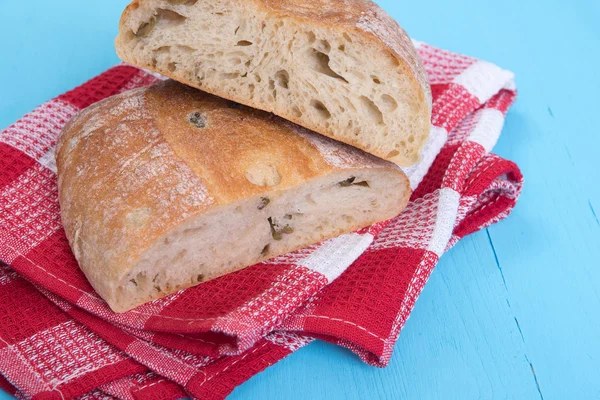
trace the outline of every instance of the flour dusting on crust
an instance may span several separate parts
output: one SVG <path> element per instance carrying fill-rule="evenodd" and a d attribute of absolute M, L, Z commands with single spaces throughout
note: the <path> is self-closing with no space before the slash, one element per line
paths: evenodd
<path fill-rule="evenodd" d="M 296 134 L 308 140 L 319 152 L 325 161 L 332 167 L 342 169 L 346 168 L 367 167 L 371 168 L 376 167 L 394 167 L 395 165 L 351 146 L 317 134 L 292 123 L 287 123 L 293 129 Z"/>
<path fill-rule="evenodd" d="M 78 114 L 64 132 L 58 146 L 58 153 L 65 146 L 65 151 L 59 172 L 61 183 L 67 181 L 67 185 L 61 185 L 61 210 L 64 221 L 80 221 L 76 224 L 64 224 L 73 249 L 84 272 L 91 274 L 111 274 L 108 270 L 91 270 L 91 266 L 99 260 L 105 265 L 116 265 L 120 262 L 133 262 L 147 246 L 173 226 L 194 215 L 204 212 L 214 201 L 205 184 L 186 164 L 181 161 L 165 141 L 153 118 L 146 101 L 147 88 L 140 88 L 111 97 L 95 104 Z M 80 254 L 87 254 L 82 260 Z"/>

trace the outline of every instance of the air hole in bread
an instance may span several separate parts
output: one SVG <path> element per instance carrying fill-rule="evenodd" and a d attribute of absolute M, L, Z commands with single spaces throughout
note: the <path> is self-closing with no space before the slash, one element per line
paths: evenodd
<path fill-rule="evenodd" d="M 220 79 L 227 79 L 227 80 L 231 79 L 235 79 L 239 77 L 240 75 L 240 73 L 223 73 L 219 75 L 220 77 Z"/>
<path fill-rule="evenodd" d="M 327 108 L 321 101 L 313 99 L 310 104 L 313 109 L 316 110 L 318 115 L 323 119 L 329 119 L 331 118 L 331 114 Z"/>
<path fill-rule="evenodd" d="M 128 42 L 133 40 L 136 39 L 136 35 L 133 30 L 127 30 L 125 33 L 125 38 Z"/>
<path fill-rule="evenodd" d="M 144 37 L 150 34 L 150 33 L 154 28 L 157 24 L 158 20 L 156 15 L 153 15 L 149 20 L 140 24 L 134 34 L 137 37 Z"/>
<path fill-rule="evenodd" d="M 154 53 L 158 55 L 160 55 L 168 53 L 171 51 L 171 46 L 162 46 L 154 50 Z"/>
<path fill-rule="evenodd" d="M 369 183 L 366 181 L 358 181 L 357 182 L 356 177 L 351 177 L 347 179 L 338 183 L 339 186 L 344 187 L 356 186 L 367 187 L 371 188 L 370 187 Z"/>
<path fill-rule="evenodd" d="M 329 53 L 331 51 L 331 47 L 330 43 L 326 40 L 321 40 L 316 48 L 320 51 L 325 53 Z"/>
<path fill-rule="evenodd" d="M 269 254 L 270 246 L 268 243 L 263 249 L 261 252 L 261 255 L 266 257 Z"/>
<path fill-rule="evenodd" d="M 326 54 L 314 48 L 309 50 L 309 61 L 311 68 L 317 72 L 343 81 L 348 84 L 348 81 L 342 76 L 333 71 L 330 66 L 330 57 Z"/>
<path fill-rule="evenodd" d="M 161 8 L 173 13 L 166 20 L 185 21 L 183 25 L 172 31 L 156 10 L 158 23 L 147 40 L 137 40 L 122 46 L 124 53 L 130 53 L 130 62 L 135 62 L 212 93 L 237 100 L 291 119 L 304 126 L 328 136 L 335 131 L 337 139 L 364 149 L 367 141 L 374 140 L 374 153 L 381 157 L 394 149 L 400 136 L 408 142 L 408 135 L 414 132 L 414 141 L 409 144 L 411 152 L 420 149 L 422 145 L 421 135 L 413 131 L 423 130 L 426 124 L 416 120 L 423 108 L 423 96 L 412 95 L 410 91 L 415 84 L 410 76 L 414 71 L 404 68 L 403 57 L 396 56 L 388 45 L 373 49 L 368 40 L 364 41 L 360 32 L 350 29 L 337 30 L 318 24 L 300 24 L 292 18 L 285 19 L 283 26 L 277 33 L 276 28 L 281 25 L 281 18 L 266 17 L 261 13 L 249 15 L 234 2 L 220 2 L 216 0 L 197 2 L 193 9 L 180 5 L 188 3 L 183 0 L 156 2 L 151 9 L 140 10 L 124 25 L 135 30 L 136 25 L 150 18 L 152 9 Z M 155 55 L 148 51 L 159 46 L 171 47 L 170 54 L 157 58 L 157 65 L 152 68 L 152 59 Z M 185 58 L 175 51 L 174 43 L 186 44 L 196 49 Z M 201 62 L 205 78 L 196 78 L 196 65 Z M 400 155 L 395 162 L 409 164 L 404 157 L 404 148 L 399 147 Z M 171 61 L 176 62 L 176 73 L 171 74 L 166 65 Z M 226 9 L 227 18 L 216 18 L 213 13 Z M 310 99 L 319 99 L 326 107 L 314 107 Z M 143 55 L 139 47 L 146 42 L 148 48 Z M 354 118 L 354 126 L 346 130 L 347 122 Z M 250 93 L 248 86 L 251 82 L 255 85 L 254 94 Z M 269 87 L 269 78 L 273 79 L 275 87 Z M 331 129 L 324 129 L 329 122 Z M 249 75 L 243 80 L 245 71 Z M 361 95 L 370 100 L 361 99 Z"/>
<path fill-rule="evenodd" d="M 175 71 L 177 68 L 177 64 L 173 62 L 171 62 L 167 64 L 167 68 L 169 71 L 170 72 L 175 72 Z"/>
<path fill-rule="evenodd" d="M 142 286 L 142 287 L 146 285 L 147 281 L 146 273 L 144 272 L 139 272 L 135 277 L 130 280 L 131 283 L 132 281 L 135 285 L 136 286 Z"/>
<path fill-rule="evenodd" d="M 381 97 L 383 108 L 385 112 L 391 112 L 395 111 L 398 107 L 398 104 L 395 99 L 391 96 L 387 94 L 383 94 Z"/>
<path fill-rule="evenodd" d="M 185 22 L 188 18 L 172 10 L 168 9 L 158 8 L 155 14 L 160 22 L 166 21 L 165 22 L 170 25 L 178 25 Z"/>
<path fill-rule="evenodd" d="M 374 102 L 370 99 L 364 96 L 361 96 L 360 99 L 368 113 L 368 114 L 376 124 L 382 124 L 384 123 L 383 119 L 383 115 L 381 111 Z"/>
<path fill-rule="evenodd" d="M 386 158 L 392 158 L 397 156 L 401 153 L 397 150 L 394 150 L 387 154 Z"/>
<path fill-rule="evenodd" d="M 176 263 L 180 261 L 184 258 L 187 253 L 187 250 L 185 249 L 181 249 L 183 250 L 179 251 L 175 258 L 172 261 L 172 263 Z"/>
<path fill-rule="evenodd" d="M 189 54 L 194 52 L 197 51 L 197 50 L 189 46 L 183 45 L 176 45 L 172 47 L 172 51 L 177 52 L 179 52 L 185 54 Z"/>
<path fill-rule="evenodd" d="M 410 135 L 408 138 L 408 142 L 412 144 L 413 142 L 414 144 L 415 139 L 414 135 Z"/>
<path fill-rule="evenodd" d="M 293 106 L 291 110 L 293 115 L 297 118 L 303 117 L 302 116 L 303 114 L 301 110 L 297 106 Z"/>
<path fill-rule="evenodd" d="M 203 81 L 205 78 L 205 72 L 200 68 L 202 68 L 202 64 L 201 63 L 194 68 L 194 72 L 193 74 L 196 78 L 198 86 L 202 86 L 203 82 Z"/>
<path fill-rule="evenodd" d="M 186 17 L 172 10 L 159 8 L 157 9 L 149 20 L 140 24 L 136 31 L 133 33 L 137 37 L 143 37 L 148 36 L 159 22 L 166 22 L 167 25 L 178 25 L 185 22 Z"/>
<path fill-rule="evenodd" d="M 174 72 L 177 68 L 176 63 L 174 62 L 170 62 L 169 64 L 168 62 L 167 68 L 169 72 Z"/>
<path fill-rule="evenodd" d="M 344 214 L 343 216 L 342 214 L 342 219 L 347 223 L 353 223 L 355 221 L 354 217 L 353 217 L 349 215 Z"/>
<path fill-rule="evenodd" d="M 279 70 L 275 75 L 275 81 L 279 87 L 287 89 L 289 88 L 289 73 L 285 70 Z"/>

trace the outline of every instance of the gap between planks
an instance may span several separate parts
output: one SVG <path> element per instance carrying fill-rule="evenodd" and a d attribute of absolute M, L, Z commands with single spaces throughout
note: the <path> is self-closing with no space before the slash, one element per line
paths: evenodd
<path fill-rule="evenodd" d="M 505 277 L 496 252 L 489 230 L 489 228 L 485 228 L 486 233 L 491 249 L 493 253 L 496 264 L 502 278 L 503 283 L 507 296 L 506 295 L 507 304 L 512 314 L 512 310 L 510 302 L 508 298 L 508 289 L 506 283 Z M 529 359 L 526 352 L 524 352 L 524 356 L 526 361 L 530 366 L 534 381 L 541 400 L 545 400 L 544 399 L 538 379 L 533 365 Z M 513 316 L 514 320 L 524 345 L 526 349 L 527 348 L 523 333 L 521 329 L 520 325 L 514 313 Z M 596 217 L 596 215 L 592 207 L 592 211 Z M 597 217 L 595 221 L 598 221 Z M 590 205 L 591 208 L 591 202 Z"/>

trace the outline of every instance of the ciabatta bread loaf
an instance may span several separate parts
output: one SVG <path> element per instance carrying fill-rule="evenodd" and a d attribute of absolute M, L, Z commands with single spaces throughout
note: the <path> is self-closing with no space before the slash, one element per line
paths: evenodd
<path fill-rule="evenodd" d="M 372 1 L 359 0 L 134 0 L 123 13 L 116 43 L 117 52 L 124 61 L 158 72 L 186 84 L 234 101 L 274 113 L 314 131 L 354 146 L 403 166 L 414 165 L 429 134 L 431 109 L 431 94 L 425 73 L 410 39 L 398 24 Z"/>
<path fill-rule="evenodd" d="M 56 154 L 61 215 L 67 237 L 79 265 L 96 291 L 118 312 L 259 262 L 398 215 L 407 203 L 410 193 L 408 180 L 397 166 L 349 146 L 318 135 L 268 113 L 248 108 L 171 81 L 167 81 L 112 97 L 91 106 L 74 117 L 59 137 Z"/>

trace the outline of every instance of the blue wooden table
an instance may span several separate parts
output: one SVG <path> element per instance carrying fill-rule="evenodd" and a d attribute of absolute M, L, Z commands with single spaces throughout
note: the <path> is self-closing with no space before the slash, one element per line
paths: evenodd
<path fill-rule="evenodd" d="M 234 390 L 233 399 L 600 399 L 600 100 L 600 1 L 580 0 L 574 2 L 511 0 L 491 2 L 476 0 L 413 2 L 378 0 L 379 4 L 399 20 L 412 36 L 432 44 L 492 61 L 516 73 L 520 99 L 509 113 L 506 126 L 495 152 L 520 164 L 527 180 L 521 201 L 508 220 L 467 238 L 443 257 L 420 298 L 396 346 L 389 368 L 379 370 L 365 365 L 352 353 L 329 344 L 314 343 Z M 37 105 L 85 81 L 118 62 L 112 45 L 118 18 L 128 0 L 76 1 L 0 1 L 0 130 Z"/>

